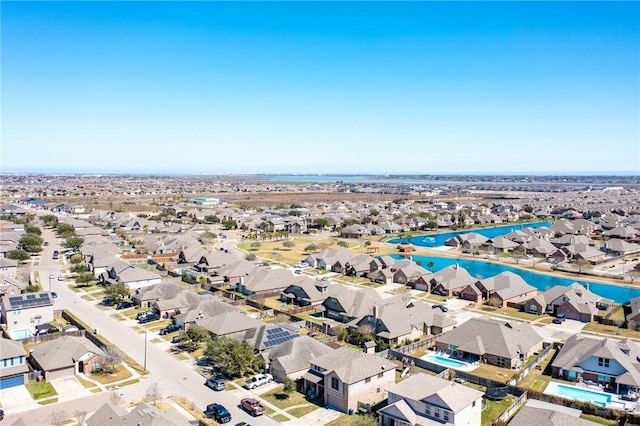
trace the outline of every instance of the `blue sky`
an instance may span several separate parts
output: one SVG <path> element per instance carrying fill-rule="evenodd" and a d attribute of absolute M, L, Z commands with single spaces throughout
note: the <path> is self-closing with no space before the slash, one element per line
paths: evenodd
<path fill-rule="evenodd" d="M 211 173 L 588 173 L 640 173 L 640 4 L 636 2 L 393 2 L 251 2 L 103 2 L 1 2 L 2 172 L 35 171 Z"/>

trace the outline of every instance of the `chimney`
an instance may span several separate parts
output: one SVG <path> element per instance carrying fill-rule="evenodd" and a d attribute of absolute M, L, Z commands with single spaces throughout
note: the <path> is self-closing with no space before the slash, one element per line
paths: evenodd
<path fill-rule="evenodd" d="M 379 314 L 378 309 L 379 309 L 377 304 L 374 304 L 373 307 L 373 321 L 374 327 L 377 327 L 377 323 L 378 315 Z"/>

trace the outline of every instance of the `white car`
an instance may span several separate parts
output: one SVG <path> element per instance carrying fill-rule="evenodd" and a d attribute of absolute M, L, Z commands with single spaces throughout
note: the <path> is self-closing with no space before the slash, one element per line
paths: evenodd
<path fill-rule="evenodd" d="M 259 374 L 252 377 L 245 382 L 244 387 L 247 389 L 254 389 L 257 387 L 262 386 L 273 381 L 272 375 L 267 373 L 268 374 Z"/>
<path fill-rule="evenodd" d="M 296 264 L 293 266 L 296 268 L 306 268 L 310 266 L 307 262 L 300 262 Z"/>
<path fill-rule="evenodd" d="M 50 273 L 49 275 L 49 279 L 56 279 L 56 275 L 54 273 Z"/>

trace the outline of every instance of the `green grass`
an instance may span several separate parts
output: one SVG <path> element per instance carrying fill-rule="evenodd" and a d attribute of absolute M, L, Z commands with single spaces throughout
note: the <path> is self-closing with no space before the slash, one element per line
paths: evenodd
<path fill-rule="evenodd" d="M 125 368 L 119 365 L 116 369 L 116 373 L 112 375 L 110 374 L 91 374 L 90 378 L 102 384 L 108 384 L 119 381 L 124 380 L 132 376 L 132 374 Z"/>
<path fill-rule="evenodd" d="M 494 421 L 513 403 L 514 397 L 511 395 L 507 395 L 509 396 L 502 401 L 496 401 L 486 400 L 486 408 L 482 411 L 481 424 L 483 426 L 491 426 Z"/>
<path fill-rule="evenodd" d="M 285 410 L 290 407 L 294 406 L 308 403 L 303 394 L 298 392 L 294 392 L 289 395 L 284 394 L 282 390 L 284 386 L 281 386 L 268 393 L 261 395 L 261 398 L 271 403 L 277 407 L 281 409 Z"/>
<path fill-rule="evenodd" d="M 286 422 L 290 420 L 289 418 L 283 415 L 279 414 L 273 417 L 272 418 L 276 421 L 280 423 L 282 423 Z"/>
<path fill-rule="evenodd" d="M 586 414 L 581 414 L 579 417 L 586 420 L 596 423 L 604 425 L 616 425 L 617 423 L 616 421 L 612 420 L 610 420 L 595 416 Z"/>
<path fill-rule="evenodd" d="M 37 402 L 41 405 L 47 405 L 55 403 L 59 402 L 58 401 L 58 396 L 54 397 L 39 401 Z"/>
<path fill-rule="evenodd" d="M 309 403 L 309 405 L 295 408 L 288 410 L 287 412 L 292 415 L 298 418 L 299 418 L 319 408 L 317 405 Z"/>
<path fill-rule="evenodd" d="M 48 382 L 28 382 L 25 386 L 31 395 L 34 400 L 56 396 L 57 396 L 57 393 L 53 386 Z"/>

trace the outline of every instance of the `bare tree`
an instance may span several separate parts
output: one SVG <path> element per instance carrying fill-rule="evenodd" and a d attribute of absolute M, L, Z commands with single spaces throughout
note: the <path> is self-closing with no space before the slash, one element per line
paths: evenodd
<path fill-rule="evenodd" d="M 66 423 L 67 419 L 67 414 L 63 411 L 52 411 L 49 416 L 50 423 L 55 426 L 61 426 Z"/>
<path fill-rule="evenodd" d="M 516 265 L 519 264 L 520 259 L 524 256 L 525 252 L 525 251 L 524 247 L 520 246 L 518 247 L 516 247 L 512 252 L 512 256 Z"/>
<path fill-rule="evenodd" d="M 109 346 L 104 349 L 104 354 L 102 367 L 103 371 L 107 373 L 111 373 L 115 372 L 116 366 L 122 363 L 122 357 L 117 347 Z"/>
<path fill-rule="evenodd" d="M 146 399 L 149 401 L 153 401 L 154 406 L 156 406 L 157 402 L 157 401 L 161 396 L 157 383 L 152 383 L 147 389 L 146 395 Z"/>
<path fill-rule="evenodd" d="M 120 400 L 120 396 L 116 391 L 112 391 L 110 394 L 110 401 L 112 404 L 112 405 L 116 406 L 119 404 Z"/>
<path fill-rule="evenodd" d="M 82 410 L 77 410 L 75 411 L 74 412 L 74 416 L 76 420 L 76 421 L 80 426 L 84 426 L 86 417 L 88 413 L 86 411 Z"/>

